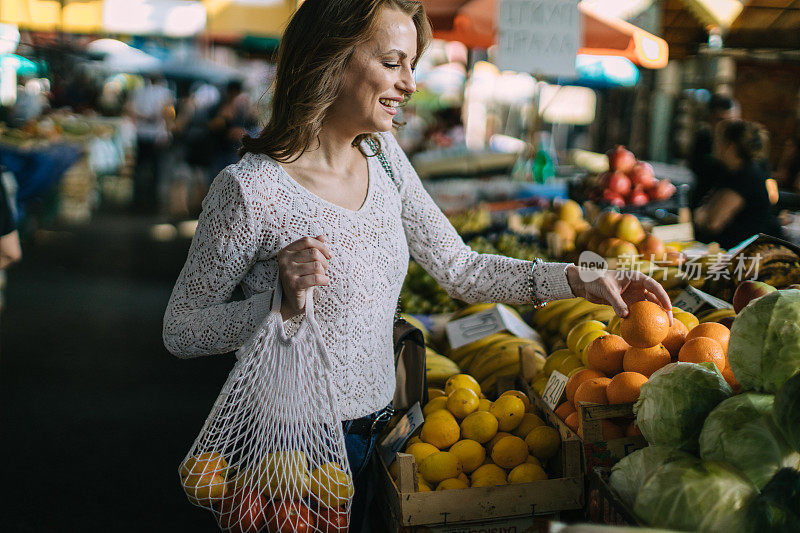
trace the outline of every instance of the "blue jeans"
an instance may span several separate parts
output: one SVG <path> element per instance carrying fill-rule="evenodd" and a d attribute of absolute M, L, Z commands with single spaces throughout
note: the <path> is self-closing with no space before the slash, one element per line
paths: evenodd
<path fill-rule="evenodd" d="M 355 491 L 351 511 L 349 533 L 365 533 L 369 531 L 369 521 L 368 512 L 374 496 L 374 488 L 375 484 L 372 472 L 367 468 L 377 443 L 378 437 L 388 421 L 385 408 L 357 420 L 358 422 L 365 421 L 372 423 L 370 431 L 365 433 L 350 433 L 351 428 L 356 421 L 346 421 L 342 423 L 345 434 L 345 442 L 349 465 L 353 476 Z"/>

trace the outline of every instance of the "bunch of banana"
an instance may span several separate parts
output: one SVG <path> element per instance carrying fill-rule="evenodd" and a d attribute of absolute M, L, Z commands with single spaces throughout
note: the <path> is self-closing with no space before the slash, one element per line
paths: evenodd
<path fill-rule="evenodd" d="M 724 308 L 722 309 L 713 309 L 702 312 L 696 315 L 700 323 L 717 322 L 721 319 L 732 316 L 736 317 L 736 312 L 731 308 Z"/>
<path fill-rule="evenodd" d="M 615 314 L 612 307 L 608 305 L 598 304 L 593 303 L 581 298 L 582 299 L 561 317 L 558 330 L 561 337 L 565 339 L 567 335 L 574 325 L 587 320 L 597 320 L 601 322 L 608 322 Z"/>
<path fill-rule="evenodd" d="M 443 385 L 451 376 L 461 373 L 459 365 L 452 360 L 442 355 L 427 347 L 426 350 L 426 375 L 429 386 Z"/>
<path fill-rule="evenodd" d="M 531 357 L 537 362 L 537 366 L 544 367 L 546 351 L 542 344 L 534 340 L 510 336 L 510 338 L 499 339 L 485 346 L 474 355 L 463 369 L 481 383 L 482 390 L 491 390 L 494 386 L 498 377 L 518 374 L 520 370 L 520 353 L 526 354 Z"/>
<path fill-rule="evenodd" d="M 770 263 L 759 270 L 757 280 L 768 284 L 779 289 L 787 287 L 790 285 L 800 283 L 800 261 L 796 261 L 792 263 L 782 261 Z"/>

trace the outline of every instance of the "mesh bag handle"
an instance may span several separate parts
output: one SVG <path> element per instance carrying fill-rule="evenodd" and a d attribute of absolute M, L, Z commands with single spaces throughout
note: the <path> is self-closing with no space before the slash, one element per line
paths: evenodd
<path fill-rule="evenodd" d="M 346 451 L 340 414 L 330 378 L 331 362 L 326 351 L 314 313 L 313 292 L 307 291 L 303 322 L 294 336 L 286 336 L 280 311 L 283 290 L 278 280 L 272 299 L 271 311 L 249 341 L 236 352 L 237 360 L 197 438 L 178 469 L 181 483 L 190 502 L 211 511 L 223 531 L 246 533 L 292 530 L 347 532 L 354 488 Z"/>

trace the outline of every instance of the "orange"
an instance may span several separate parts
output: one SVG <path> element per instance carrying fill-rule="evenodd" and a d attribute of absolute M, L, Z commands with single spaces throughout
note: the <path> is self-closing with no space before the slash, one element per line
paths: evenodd
<path fill-rule="evenodd" d="M 635 422 L 633 419 L 627 427 L 625 431 L 625 436 L 630 437 L 638 436 L 642 436 L 642 434 Z"/>
<path fill-rule="evenodd" d="M 722 324 L 714 322 L 710 322 L 706 323 L 701 323 L 690 331 L 686 338 L 687 341 L 694 338 L 703 337 L 711 338 L 717 341 L 722 347 L 724 355 L 727 355 L 730 336 L 730 330 Z"/>
<path fill-rule="evenodd" d="M 607 387 L 606 392 L 609 404 L 617 404 L 632 403 L 638 400 L 640 392 L 641 386 L 648 381 L 648 377 L 636 372 L 625 371 L 612 378 Z"/>
<path fill-rule="evenodd" d="M 606 377 L 602 372 L 592 369 L 583 369 L 574 374 L 566 383 L 565 391 L 568 402 L 572 404 L 575 392 L 580 384 L 589 379 L 595 378 Z"/>
<path fill-rule="evenodd" d="M 567 416 L 564 422 L 573 432 L 577 433 L 578 431 L 579 420 L 577 412 L 573 412 Z"/>
<path fill-rule="evenodd" d="M 673 360 L 677 360 L 678 354 L 680 349 L 686 341 L 689 331 L 685 324 L 679 320 L 674 319 L 673 324 L 670 328 L 666 338 L 661 342 L 669 352 Z"/>
<path fill-rule="evenodd" d="M 563 422 L 571 414 L 576 412 L 576 409 L 571 401 L 566 401 L 556 408 L 554 412 L 558 418 L 560 418 Z"/>
<path fill-rule="evenodd" d="M 623 339 L 632 346 L 642 348 L 654 346 L 660 343 L 666 338 L 670 328 L 668 313 L 658 305 L 646 300 L 633 303 L 630 307 L 628 317 L 621 319 L 620 331 Z"/>
<path fill-rule="evenodd" d="M 626 350 L 630 347 L 628 343 L 624 341 L 622 337 L 615 335 L 605 335 L 594 340 L 587 348 L 587 356 L 588 368 L 602 372 L 608 376 L 613 376 L 623 370 L 622 362 Z"/>
<path fill-rule="evenodd" d="M 722 347 L 719 342 L 711 338 L 705 337 L 696 337 L 688 340 L 680 350 L 678 360 L 682 362 L 700 363 L 703 362 L 713 362 L 721 372 L 726 368 L 727 360 Z"/>
<path fill-rule="evenodd" d="M 731 367 L 728 364 L 722 372 L 722 375 L 725 380 L 731 387 L 735 393 L 740 392 L 741 386 L 736 379 L 733 372 Z"/>
<path fill-rule="evenodd" d="M 624 356 L 623 363 L 624 370 L 628 372 L 637 372 L 648 378 L 656 371 L 671 362 L 671 356 L 668 350 L 661 344 L 648 348 L 640 348 L 632 347 L 627 350 Z"/>
<path fill-rule="evenodd" d="M 603 378 L 593 378 L 582 383 L 578 388 L 574 397 L 574 403 L 577 407 L 581 402 L 599 404 L 609 404 L 606 391 L 607 387 L 611 380 L 605 377 Z"/>

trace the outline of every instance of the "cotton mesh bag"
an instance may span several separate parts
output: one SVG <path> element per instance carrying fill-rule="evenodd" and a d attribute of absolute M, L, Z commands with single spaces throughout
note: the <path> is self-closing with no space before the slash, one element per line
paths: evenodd
<path fill-rule="evenodd" d="M 346 452 L 340 414 L 330 380 L 330 364 L 314 314 L 312 291 L 308 291 L 304 318 L 296 334 L 290 337 L 286 335 L 281 314 L 281 282 L 274 293 L 271 311 L 255 334 L 236 354 L 237 360 L 199 435 L 180 467 L 181 483 L 190 502 L 211 511 L 223 531 L 254 533 L 261 531 L 278 532 L 302 530 L 343 533 L 347 531 L 354 489 Z"/>

